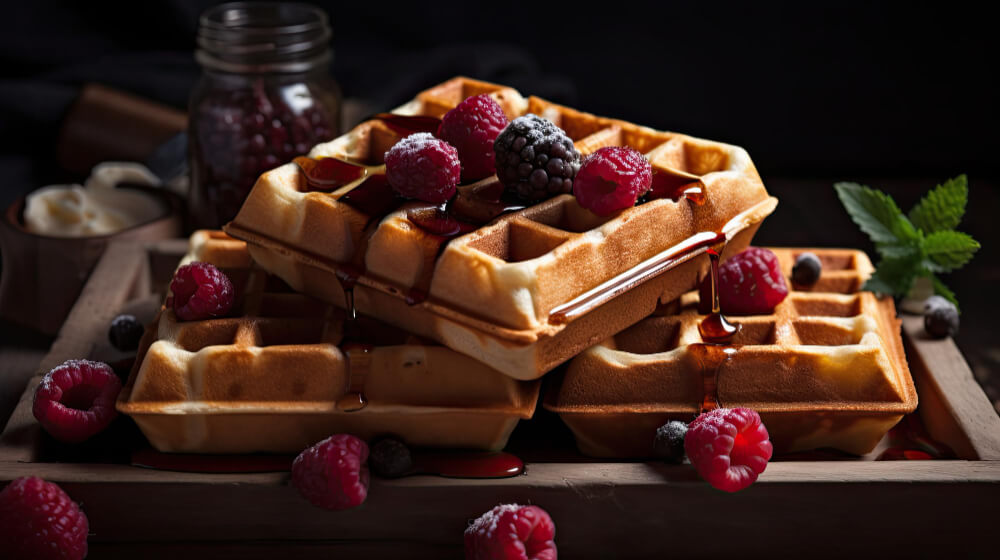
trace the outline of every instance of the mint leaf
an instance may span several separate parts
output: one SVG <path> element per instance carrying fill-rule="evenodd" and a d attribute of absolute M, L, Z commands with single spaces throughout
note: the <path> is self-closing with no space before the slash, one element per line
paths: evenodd
<path fill-rule="evenodd" d="M 899 245 L 903 242 L 919 239 L 919 235 L 911 223 L 903 214 L 892 198 L 884 193 L 856 183 L 839 182 L 834 185 L 839 198 L 853 220 L 871 239 L 875 244 L 892 245 Z"/>
<path fill-rule="evenodd" d="M 981 245 L 970 236 L 961 232 L 945 230 L 932 233 L 924 239 L 923 249 L 932 264 L 928 263 L 928 267 L 935 272 L 947 272 L 961 267 L 969 261 Z"/>
<path fill-rule="evenodd" d="M 958 308 L 958 301 L 955 295 L 941 280 L 936 277 L 932 276 L 932 281 L 935 293 L 943 297 L 948 300 Z"/>
<path fill-rule="evenodd" d="M 929 234 L 936 232 L 954 229 L 959 223 L 965 211 L 968 199 L 967 177 L 963 174 L 947 181 L 928 192 L 910 212 L 909 217 L 912 224 Z"/>
<path fill-rule="evenodd" d="M 907 294 L 920 270 L 919 261 L 921 260 L 917 257 L 904 259 L 884 258 L 879 262 L 874 273 L 861 289 L 900 296 Z"/>

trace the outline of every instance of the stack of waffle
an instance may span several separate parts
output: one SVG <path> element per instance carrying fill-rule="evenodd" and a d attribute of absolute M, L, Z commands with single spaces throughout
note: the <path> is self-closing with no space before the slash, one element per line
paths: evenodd
<path fill-rule="evenodd" d="M 182 324 L 165 308 L 148 336 L 118 407 L 134 416 L 156 447 L 169 450 L 230 451 L 298 449 L 336 430 L 368 437 L 392 432 L 413 445 L 501 448 L 518 418 L 532 416 L 540 377 L 578 354 L 548 402 L 575 429 L 582 451 L 597 455 L 648 456 L 648 443 L 617 448 L 573 424 L 583 411 L 613 439 L 649 438 L 645 424 L 698 411 L 691 401 L 706 398 L 680 370 L 702 379 L 704 370 L 680 349 L 667 367 L 637 367 L 645 357 L 626 365 L 590 363 L 636 332 L 623 347 L 648 350 L 653 331 L 679 348 L 700 342 L 687 295 L 679 315 L 640 321 L 693 288 L 708 267 L 707 248 L 721 249 L 723 260 L 747 247 L 762 220 L 776 207 L 743 149 L 583 113 L 494 85 L 458 77 L 426 91 L 391 114 L 366 121 L 338 139 L 314 148 L 309 157 L 262 174 L 237 217 L 225 229 L 233 238 L 202 232 L 193 238 L 191 259 L 213 262 L 231 274 L 240 292 L 234 318 Z M 415 216 L 440 209 L 420 202 L 358 203 L 384 173 L 383 154 L 416 123 L 426 126 L 470 95 L 493 95 L 510 118 L 532 112 L 560 125 L 584 156 L 605 145 L 628 145 L 646 154 L 657 180 L 676 185 L 678 197 L 650 200 L 604 219 L 579 206 L 572 195 L 561 195 L 518 210 L 506 207 L 495 177 L 460 187 L 455 203 L 483 219 L 470 231 L 451 237 L 424 229 Z M 772 363 L 779 373 L 756 377 L 757 366 L 744 377 L 728 375 L 728 365 L 718 368 L 719 402 L 792 411 L 826 426 L 831 399 L 847 410 L 866 399 L 857 393 L 878 388 L 879 403 L 891 402 L 890 389 L 912 392 L 890 308 L 862 294 L 817 300 L 795 293 L 770 319 L 750 318 L 733 345 L 742 345 L 734 362 Z M 902 365 L 883 384 L 867 381 L 798 382 L 802 392 L 790 386 L 778 363 L 799 375 L 828 362 L 855 363 L 861 350 L 898 359 Z M 788 421 L 775 431 L 776 446 L 837 446 L 854 451 L 867 443 L 836 430 L 802 432 Z M 333 158 L 349 172 L 342 182 L 318 189 L 309 169 L 324 158 Z M 363 329 L 336 308 L 357 312 L 395 326 Z M 811 360 L 803 358 L 820 338 L 839 349 Z M 814 322 L 816 308 L 828 315 L 856 313 L 860 318 Z M 822 337 L 847 332 L 868 334 L 833 340 Z M 870 433 L 892 426 L 884 414 Z M 865 319 L 867 311 L 881 313 L 882 319 Z M 878 412 L 903 413 L 888 404 Z"/>

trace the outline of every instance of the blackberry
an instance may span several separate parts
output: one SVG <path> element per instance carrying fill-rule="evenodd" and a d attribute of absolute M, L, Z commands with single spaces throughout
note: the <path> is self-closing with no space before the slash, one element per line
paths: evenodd
<path fill-rule="evenodd" d="M 409 472 L 413 465 L 412 455 L 407 445 L 399 440 L 392 438 L 384 438 L 372 444 L 369 459 L 369 464 L 373 472 L 381 477 L 390 478 L 400 477 Z"/>
<path fill-rule="evenodd" d="M 528 114 L 512 121 L 499 135 L 494 142 L 495 162 L 498 178 L 508 190 L 514 191 L 520 199 L 531 201 L 540 200 L 557 194 L 568 193 L 572 190 L 573 181 L 581 164 L 581 157 L 570 138 L 559 128 L 551 122 L 534 114 Z"/>
<path fill-rule="evenodd" d="M 128 314 L 122 314 L 114 318 L 110 326 L 109 333 L 109 340 L 114 347 L 119 350 L 125 352 L 133 351 L 137 350 L 140 340 L 144 333 L 144 328 L 142 324 L 138 322 L 135 316 Z"/>
<path fill-rule="evenodd" d="M 653 450 L 655 456 L 662 459 L 667 462 L 677 464 L 682 463 L 685 457 L 684 440 L 688 429 L 688 425 L 681 421 L 673 420 L 663 425 L 657 429 L 654 439 Z"/>

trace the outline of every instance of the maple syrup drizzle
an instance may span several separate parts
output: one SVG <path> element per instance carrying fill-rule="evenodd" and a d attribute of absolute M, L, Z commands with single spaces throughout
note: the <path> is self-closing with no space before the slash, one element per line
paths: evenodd
<path fill-rule="evenodd" d="M 364 382 L 370 370 L 371 357 L 370 353 L 374 349 L 374 345 L 349 342 L 342 345 L 342 349 L 347 358 L 348 372 L 348 388 L 344 395 L 338 399 L 336 405 L 339 410 L 346 412 L 356 412 L 365 408 L 368 402 L 364 392 Z"/>
<path fill-rule="evenodd" d="M 738 331 L 740 326 L 729 323 L 721 312 L 718 286 L 719 280 L 718 268 L 721 251 L 710 246 L 707 250 L 710 260 L 710 280 L 712 304 L 710 313 L 699 323 L 699 331 L 704 341 L 712 343 L 727 343 Z"/>
<path fill-rule="evenodd" d="M 721 369 L 738 351 L 738 347 L 734 346 L 710 343 L 694 343 L 689 346 L 689 351 L 694 354 L 699 363 L 702 376 L 703 395 L 700 409 L 701 413 L 709 411 L 721 406 L 718 395 L 718 382 Z"/>
<path fill-rule="evenodd" d="M 378 113 L 369 118 L 363 120 L 378 120 L 382 122 L 393 131 L 403 136 L 421 132 L 436 134 L 441 123 L 441 119 L 436 117 L 415 115 L 402 115 L 382 112 L 384 113 Z"/>
<path fill-rule="evenodd" d="M 738 347 L 728 344 L 739 330 L 740 326 L 729 323 L 721 311 L 719 293 L 719 277 L 718 268 L 721 254 L 724 249 L 723 245 L 708 247 L 706 251 L 710 259 L 710 273 L 711 312 L 698 324 L 699 332 L 704 342 L 690 345 L 690 349 L 699 361 L 702 374 L 703 395 L 700 412 L 706 412 L 719 407 L 718 387 L 719 375 L 722 368 L 738 351 Z"/>
<path fill-rule="evenodd" d="M 676 202 L 683 198 L 699 206 L 703 205 L 706 199 L 701 181 L 697 176 L 688 174 L 674 175 L 655 170 L 654 169 L 650 191 L 646 195 L 647 200 L 662 198 L 669 198 Z"/>

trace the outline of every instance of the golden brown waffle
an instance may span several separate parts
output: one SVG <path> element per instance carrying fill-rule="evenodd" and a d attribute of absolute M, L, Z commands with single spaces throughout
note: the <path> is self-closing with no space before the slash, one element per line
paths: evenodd
<path fill-rule="evenodd" d="M 334 433 L 350 433 L 366 439 L 391 433 L 416 446 L 501 449 L 519 419 L 532 416 L 539 391 L 538 382 L 516 381 L 468 357 L 364 317 L 346 323 L 343 311 L 296 292 L 252 263 L 244 243 L 217 232 L 200 231 L 192 236 L 190 253 L 183 259 L 215 263 L 230 277 L 238 294 L 230 317 L 186 322 L 178 320 L 171 309 L 164 307 L 143 340 L 133 371 L 119 398 L 117 408 L 134 419 L 155 448 L 166 452 L 296 452 Z"/>
<path fill-rule="evenodd" d="M 470 95 L 488 93 L 497 98 L 510 118 L 529 112 L 546 117 L 564 129 L 584 156 L 603 146 L 626 144 L 646 154 L 659 178 L 681 187 L 698 187 L 704 196 L 702 205 L 686 197 L 653 200 L 604 219 L 579 206 L 572 195 L 563 195 L 492 219 L 498 209 L 481 194 L 497 187 L 495 177 L 462 187 L 456 203 L 464 206 L 466 214 L 483 215 L 483 224 L 474 231 L 450 240 L 426 232 L 411 219 L 415 212 L 430 211 L 434 205 L 411 202 L 385 215 L 370 215 L 344 199 L 358 181 L 331 192 L 310 192 L 301 168 L 293 162 L 263 174 L 235 219 L 224 228 L 233 236 L 248 241 L 253 259 L 297 289 L 340 306 L 349 305 L 344 287 L 352 290 L 356 309 L 438 341 L 520 379 L 533 379 L 590 345 L 648 316 L 660 300 L 669 301 L 693 287 L 699 268 L 707 266 L 704 247 L 725 236 L 733 252 L 747 245 L 763 218 L 773 211 L 777 201 L 768 195 L 747 153 L 742 148 L 583 113 L 533 97 L 525 99 L 513 89 L 458 77 L 421 93 L 395 113 L 438 117 Z M 366 165 L 369 175 L 381 172 L 384 152 L 404 135 L 379 119 L 364 122 L 344 136 L 314 148 L 311 157 L 330 157 Z"/>
<path fill-rule="evenodd" d="M 587 455 L 605 457 L 651 457 L 655 429 L 672 419 L 688 421 L 705 406 L 748 407 L 759 411 L 778 453 L 827 447 L 857 454 L 869 452 L 886 432 L 917 405 L 917 397 L 903 351 L 900 328 L 892 300 L 857 291 L 874 268 L 861 251 L 829 249 L 773 249 L 788 279 L 796 256 L 808 250 L 818 255 L 823 265 L 821 280 L 807 291 L 795 289 L 768 315 L 726 317 L 742 327 L 729 345 L 704 345 L 697 326 L 704 316 L 697 313 L 697 292 L 686 293 L 678 303 L 666 308 L 663 315 L 651 317 L 580 354 L 546 392 L 545 407 L 559 414 L 575 434 L 579 448 Z"/>

